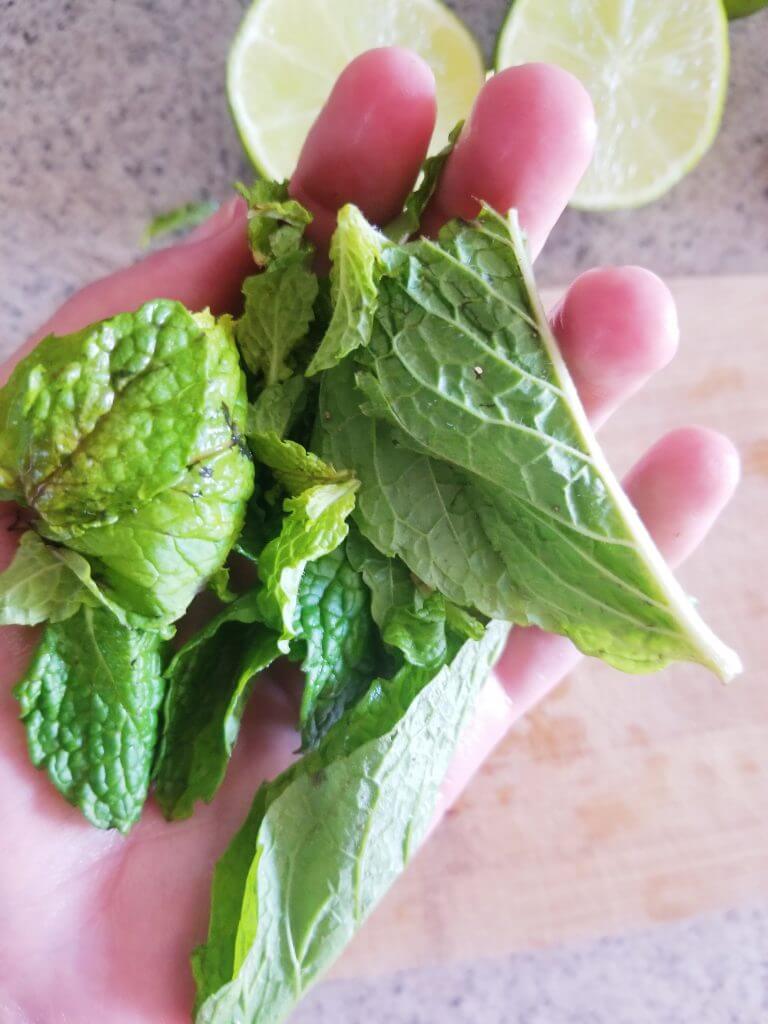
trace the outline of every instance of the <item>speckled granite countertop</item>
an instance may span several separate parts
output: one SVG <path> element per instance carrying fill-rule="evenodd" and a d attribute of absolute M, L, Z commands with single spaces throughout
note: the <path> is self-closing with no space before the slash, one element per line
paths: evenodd
<path fill-rule="evenodd" d="M 135 258 L 147 219 L 188 199 L 225 196 L 232 181 L 248 173 L 226 109 L 223 68 L 225 55 L 244 4 L 229 0 L 0 0 L 0 352 L 9 350 L 77 286 Z M 723 128 L 711 151 L 694 171 L 664 199 L 642 210 L 605 214 L 565 213 L 536 267 L 543 283 L 561 283 L 597 262 L 640 262 L 662 274 L 768 271 L 768 13 L 732 26 L 732 77 Z M 455 0 L 458 8 L 489 51 L 507 0 Z"/>
<path fill-rule="evenodd" d="M 151 216 L 186 199 L 226 196 L 231 182 L 248 173 L 227 113 L 223 87 L 223 59 L 244 4 L 225 0 L 0 0 L 0 355 L 7 353 L 76 287 L 136 257 L 141 232 Z M 400 974 L 375 980 L 328 982 L 312 993 L 294 1017 L 296 1024 L 433 1024 L 685 1024 L 765 1024 L 768 1020 L 768 910 L 756 907 L 564 949 Z M 561 283 L 596 262 L 642 263 L 664 275 L 768 271 L 768 12 L 732 26 L 732 78 L 723 129 L 699 167 L 663 200 L 642 210 L 601 215 L 566 212 L 536 267 L 545 283 Z M 457 7 L 489 48 L 506 6 L 506 0 L 456 0 Z"/>

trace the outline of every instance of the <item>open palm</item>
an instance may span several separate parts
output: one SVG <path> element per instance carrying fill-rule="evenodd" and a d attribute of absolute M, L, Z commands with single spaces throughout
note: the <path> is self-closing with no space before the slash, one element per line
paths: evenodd
<path fill-rule="evenodd" d="M 294 700 L 275 681 L 260 681 L 224 786 L 214 801 L 183 823 L 166 824 L 152 802 L 129 837 L 93 829 L 30 765 L 11 687 L 22 675 L 36 639 L 34 630 L 11 627 L 2 630 L 0 705 L 0 1016 L 2 1024 L 170 1024 L 189 1020 L 193 994 L 187 954 L 205 935 L 211 869 L 243 818 L 259 782 L 285 767 L 297 745 Z M 595 128 L 589 100 L 577 81 L 556 68 L 530 64 L 498 74 L 482 90 L 425 217 L 425 229 L 433 234 L 449 216 L 474 216 L 481 198 L 500 210 L 517 207 L 535 254 L 541 247 L 589 161 Z M 403 50 L 385 49 L 362 55 L 345 70 L 308 138 L 291 185 L 294 195 L 314 212 L 313 239 L 321 250 L 327 244 L 339 205 L 354 201 L 373 223 L 385 224 L 399 212 L 425 155 L 435 120 L 434 82 L 427 66 Z M 678 335 L 674 307 L 667 288 L 648 271 L 626 267 L 596 269 L 576 279 L 553 315 L 553 326 L 588 413 L 597 423 L 673 356 Z M 243 203 L 234 199 L 188 240 L 89 287 L 70 300 L 29 344 L 47 332 L 65 333 L 159 296 L 179 299 L 194 310 L 209 306 L 217 313 L 237 306 L 241 279 L 250 271 Z M 676 562 L 696 546 L 732 493 L 739 471 L 733 447 L 718 434 L 693 428 L 666 436 L 640 461 L 625 486 L 666 557 Z M 445 806 L 513 721 L 560 679 L 578 657 L 569 641 L 518 628 L 485 691 L 444 789 Z M 0 524 L 0 567 L 10 562 L 17 540 L 14 508 L 5 506 Z"/>

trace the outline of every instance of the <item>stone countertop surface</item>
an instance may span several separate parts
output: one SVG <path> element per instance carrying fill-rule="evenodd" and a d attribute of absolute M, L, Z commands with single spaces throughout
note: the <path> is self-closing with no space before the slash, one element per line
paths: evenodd
<path fill-rule="evenodd" d="M 186 200 L 227 195 L 232 181 L 249 174 L 225 106 L 223 63 L 244 4 L 227 0 L 0 0 L 0 357 L 10 351 L 74 289 L 136 258 L 143 229 L 151 217 Z M 564 948 L 359 981 L 331 981 L 314 990 L 294 1016 L 295 1024 L 433 1024 L 465 1024 L 763 1024 L 768 1021 L 768 908 L 750 908 Z M 732 71 L 723 127 L 713 147 L 695 170 L 662 200 L 639 210 L 606 214 L 565 212 L 536 268 L 540 281 L 559 285 L 595 263 L 641 263 L 663 275 L 768 272 L 768 11 L 731 26 Z M 506 7 L 504 0 L 457 0 L 454 4 L 489 50 Z"/>
<path fill-rule="evenodd" d="M 233 181 L 250 175 L 227 111 L 224 89 L 224 58 L 245 4 L 231 0 L 0 0 L 0 354 L 10 351 L 75 288 L 136 258 L 148 219 L 187 200 L 226 197 Z M 663 275 L 768 271 L 768 12 L 731 25 L 732 61 L 730 88 L 722 131 L 698 167 L 663 199 L 639 210 L 596 214 L 567 210 L 536 265 L 541 283 L 560 284 L 597 263 L 641 263 Z M 489 51 L 506 7 L 506 0 L 455 0 L 454 4 Z"/>

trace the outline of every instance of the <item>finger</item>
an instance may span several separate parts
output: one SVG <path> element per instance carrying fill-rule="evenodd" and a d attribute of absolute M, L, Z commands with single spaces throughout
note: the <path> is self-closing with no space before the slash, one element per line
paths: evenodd
<path fill-rule="evenodd" d="M 529 64 L 506 69 L 490 78 L 478 96 L 458 142 L 445 167 L 423 221 L 424 233 L 433 235 L 446 220 L 455 217 L 470 219 L 478 214 L 481 199 L 503 214 L 515 207 L 536 256 L 587 167 L 593 151 L 596 129 L 592 104 L 584 87 L 568 72 L 547 64 Z"/>
<path fill-rule="evenodd" d="M 702 427 L 687 427 L 669 433 L 650 449 L 625 478 L 624 487 L 663 555 L 673 565 L 679 564 L 700 544 L 716 517 L 734 493 L 740 477 L 740 462 L 738 452 L 730 440 L 718 432 Z"/>
<path fill-rule="evenodd" d="M 48 334 L 68 334 L 96 321 L 133 309 L 154 298 L 176 299 L 195 311 L 208 307 L 216 314 L 239 308 L 242 281 L 254 268 L 247 242 L 245 201 L 235 196 L 186 239 L 177 245 L 156 252 L 128 267 L 88 285 L 73 296 L 4 364 L 0 373 L 0 382 L 4 382 L 14 365 Z"/>
<path fill-rule="evenodd" d="M 342 73 L 307 137 L 290 185 L 291 194 L 315 215 L 308 233 L 315 243 L 325 247 L 335 227 L 337 210 L 347 202 L 355 203 L 375 225 L 384 225 L 400 213 L 405 199 L 412 189 L 429 146 L 436 115 L 435 84 L 431 68 L 415 54 L 398 46 L 370 50 L 353 60 Z"/>
<path fill-rule="evenodd" d="M 688 428 L 670 433 L 653 446 L 630 472 L 624 487 L 666 559 L 674 565 L 687 557 L 702 540 L 734 493 L 739 477 L 739 458 L 733 444 L 720 434 L 702 428 Z M 464 734 L 441 793 L 440 812 L 449 806 L 512 724 L 543 698 L 582 657 L 569 640 L 533 628 L 514 629 L 502 658 L 480 696 L 472 723 Z"/>
<path fill-rule="evenodd" d="M 677 350 L 679 332 L 675 302 L 667 286 L 653 273 L 637 266 L 593 269 L 579 276 L 570 287 L 552 315 L 552 327 L 582 402 L 593 425 L 600 425 L 619 404 L 633 393 L 653 374 L 668 364 Z"/>

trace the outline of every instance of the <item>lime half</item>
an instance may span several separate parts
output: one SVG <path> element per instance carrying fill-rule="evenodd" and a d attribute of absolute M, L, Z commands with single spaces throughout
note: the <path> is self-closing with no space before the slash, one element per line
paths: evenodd
<path fill-rule="evenodd" d="M 633 207 L 653 200 L 677 183 L 699 160 L 713 140 L 718 129 L 727 88 L 728 60 L 727 20 L 720 0 L 516 0 L 497 39 L 496 69 L 531 61 L 555 62 L 579 78 L 591 95 L 597 115 L 598 135 L 594 159 L 575 193 L 573 205 L 592 210 Z"/>
<path fill-rule="evenodd" d="M 291 175 L 308 130 L 328 96 L 338 75 L 352 58 L 369 49 L 387 45 L 402 45 L 416 52 L 431 66 L 437 82 L 438 120 L 431 150 L 441 149 L 455 123 L 466 115 L 485 78 L 484 62 L 477 44 L 461 21 L 437 0 L 255 0 L 240 26 L 229 55 L 227 78 L 229 102 L 241 139 L 253 163 L 266 176 L 281 179 Z"/>

